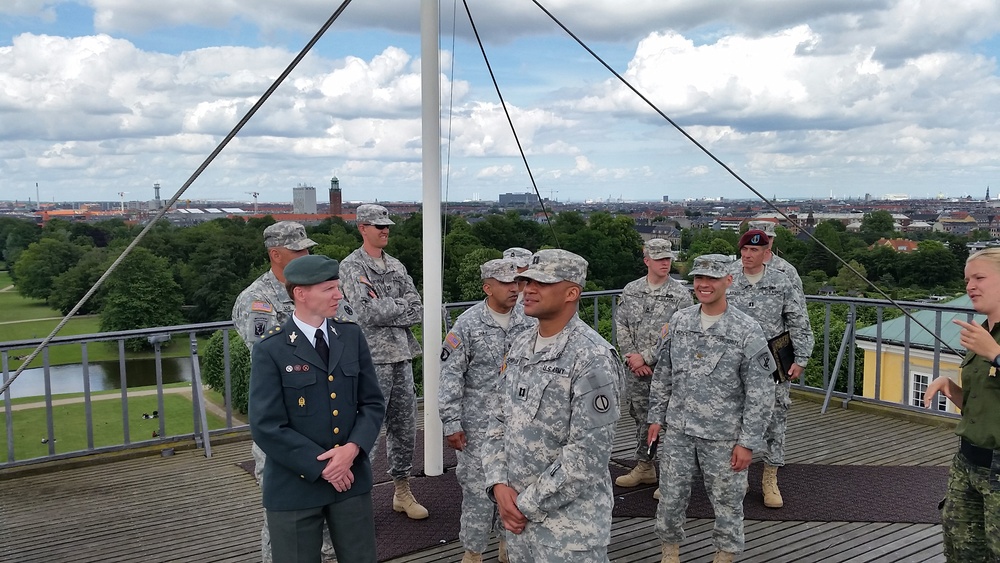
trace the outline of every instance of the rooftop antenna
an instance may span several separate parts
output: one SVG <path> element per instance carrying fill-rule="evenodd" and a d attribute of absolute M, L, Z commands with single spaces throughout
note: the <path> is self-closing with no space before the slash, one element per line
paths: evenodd
<path fill-rule="evenodd" d="M 254 209 L 255 216 L 258 212 L 258 200 L 259 192 L 245 192 L 248 194 L 252 196 L 253 197 Z"/>
<path fill-rule="evenodd" d="M 124 216 L 125 211 L 124 204 L 124 198 L 125 194 L 130 193 L 128 192 L 122 191 L 117 193 L 120 197 L 121 207 L 121 212 Z"/>

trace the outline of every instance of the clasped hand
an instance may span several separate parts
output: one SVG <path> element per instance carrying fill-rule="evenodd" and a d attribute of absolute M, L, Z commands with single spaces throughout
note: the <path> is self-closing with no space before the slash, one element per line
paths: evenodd
<path fill-rule="evenodd" d="M 333 486 L 339 492 L 344 492 L 350 489 L 355 479 L 351 468 L 356 455 L 360 450 L 356 444 L 349 443 L 343 446 L 331 449 L 317 456 L 317 460 L 328 462 L 321 473 L 322 477 Z"/>

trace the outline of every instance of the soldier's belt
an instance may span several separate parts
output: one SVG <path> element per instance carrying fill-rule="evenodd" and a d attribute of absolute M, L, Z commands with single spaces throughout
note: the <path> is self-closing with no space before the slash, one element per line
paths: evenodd
<path fill-rule="evenodd" d="M 960 451 L 969 463 L 978 467 L 987 468 L 991 468 L 994 454 L 994 450 L 984 448 L 977 446 L 963 437 L 961 440 Z"/>

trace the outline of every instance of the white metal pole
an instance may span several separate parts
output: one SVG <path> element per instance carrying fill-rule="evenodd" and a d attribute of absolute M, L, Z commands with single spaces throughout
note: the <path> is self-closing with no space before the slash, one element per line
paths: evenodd
<path fill-rule="evenodd" d="M 443 440 L 438 401 L 443 298 L 442 263 L 441 191 L 440 63 L 439 58 L 439 0 L 421 0 L 421 61 L 422 117 L 423 257 L 424 320 L 423 325 L 424 456 L 425 472 L 428 476 L 442 475 L 443 471 Z"/>

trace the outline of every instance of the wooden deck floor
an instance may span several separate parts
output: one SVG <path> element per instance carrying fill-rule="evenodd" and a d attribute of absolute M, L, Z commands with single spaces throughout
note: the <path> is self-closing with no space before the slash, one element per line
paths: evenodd
<path fill-rule="evenodd" d="M 249 459 L 249 442 L 213 445 L 213 457 L 207 460 L 201 451 L 183 451 L 169 457 L 147 457 L 23 477 L 0 474 L 0 561 L 13 563 L 88 562 L 148 563 L 167 562 L 259 562 L 259 534 L 262 517 L 259 490 L 236 463 Z M 958 446 L 952 431 L 853 411 L 834 409 L 822 416 L 814 403 L 796 401 L 790 414 L 786 462 L 793 463 L 919 465 L 947 465 Z M 832 522 L 746 522 L 746 549 L 739 562 L 943 562 L 939 525 Z M 621 518 L 614 521 L 610 559 L 622 563 L 659 561 L 659 545 L 649 518 Z M 712 521 L 693 518 L 686 523 L 688 538 L 682 548 L 683 562 L 709 562 Z M 396 563 L 458 562 L 463 548 L 453 542 L 392 561 Z M 629 457 L 633 430 L 625 416 L 616 442 L 615 457 Z M 484 560 L 496 561 L 495 543 Z"/>

